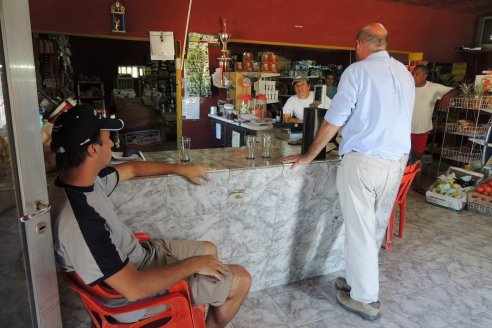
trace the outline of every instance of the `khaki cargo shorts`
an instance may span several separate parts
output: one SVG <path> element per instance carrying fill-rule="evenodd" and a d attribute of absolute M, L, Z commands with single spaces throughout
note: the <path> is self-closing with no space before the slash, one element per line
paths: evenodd
<path fill-rule="evenodd" d="M 190 257 L 204 255 L 204 243 L 200 241 L 176 240 L 149 240 L 140 244 L 147 250 L 147 256 L 139 267 L 142 270 L 166 264 L 172 264 Z M 231 269 L 223 282 L 213 277 L 195 274 L 187 278 L 192 300 L 194 305 L 209 304 L 213 306 L 219 306 L 223 304 L 229 294 L 232 284 L 233 275 Z"/>

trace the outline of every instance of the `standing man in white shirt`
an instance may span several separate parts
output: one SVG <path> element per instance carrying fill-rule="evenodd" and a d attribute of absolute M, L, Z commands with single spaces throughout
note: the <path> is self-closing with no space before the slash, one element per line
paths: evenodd
<path fill-rule="evenodd" d="M 290 122 L 301 123 L 304 119 L 304 108 L 309 107 L 314 101 L 314 91 L 310 91 L 310 83 L 308 78 L 305 74 L 300 74 L 295 77 L 292 83 L 294 87 L 296 94 L 290 97 L 283 107 L 284 120 L 287 114 L 286 123 Z M 317 108 L 328 108 L 332 100 L 327 95 L 322 95 L 322 102 Z"/>
<path fill-rule="evenodd" d="M 419 65 L 414 68 L 412 75 L 414 79 L 416 88 L 415 95 L 415 101 L 412 118 L 411 145 L 412 157 L 416 160 L 421 160 L 420 169 L 422 165 L 423 154 L 425 150 L 429 132 L 433 128 L 432 123 L 432 117 L 436 101 L 440 99 L 439 110 L 448 110 L 450 98 L 457 94 L 457 90 L 443 85 L 427 81 L 428 71 L 426 65 Z M 413 189 L 419 193 L 424 194 L 426 190 L 421 184 L 421 171 L 415 177 Z"/>
<path fill-rule="evenodd" d="M 381 23 L 371 23 L 362 28 L 357 34 L 356 43 L 356 57 L 358 61 L 348 66 L 341 77 L 337 92 L 328 110 L 313 142 L 305 154 L 288 156 L 281 161 L 285 163 L 293 163 L 293 167 L 311 162 L 341 128 L 342 134 L 342 142 L 338 153 L 343 156 L 337 172 L 337 186 L 345 227 L 345 262 L 346 278 L 338 277 L 335 282 L 338 290 L 336 299 L 343 308 L 356 313 L 367 320 L 373 321 L 380 317 L 379 290 L 379 271 L 378 254 L 382 241 L 379 236 L 385 233 L 379 227 L 387 227 L 390 209 L 393 205 L 408 157 L 410 146 L 411 119 L 415 95 L 415 86 L 411 75 L 403 64 L 390 57 L 387 51 L 388 33 Z"/>

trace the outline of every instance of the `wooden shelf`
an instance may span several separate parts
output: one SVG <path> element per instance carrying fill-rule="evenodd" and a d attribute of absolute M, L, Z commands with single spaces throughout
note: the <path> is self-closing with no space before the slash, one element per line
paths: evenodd
<path fill-rule="evenodd" d="M 295 78 L 296 77 L 284 76 L 279 76 L 275 78 L 280 79 L 291 79 L 291 80 Z M 308 79 L 324 79 L 324 77 L 316 76 L 307 76 Z"/>
<path fill-rule="evenodd" d="M 465 49 L 458 49 L 456 50 L 460 53 L 471 54 L 483 55 L 481 54 L 492 54 L 492 49 L 483 49 L 479 50 Z"/>
<path fill-rule="evenodd" d="M 96 101 L 100 103 L 100 109 L 106 109 L 105 103 L 104 90 L 104 85 L 102 81 L 98 80 L 91 81 L 81 80 L 76 83 L 78 99 L 78 104 L 82 104 L 84 102 Z M 91 89 L 95 89 L 95 90 L 99 89 L 101 91 L 94 92 L 94 94 L 101 94 L 97 96 L 80 96 Z"/>
<path fill-rule="evenodd" d="M 84 81 L 77 81 L 77 83 L 82 84 L 100 84 L 104 83 L 100 80 L 88 81 L 82 80 Z"/>
<path fill-rule="evenodd" d="M 105 98 L 101 96 L 102 97 L 79 97 L 80 100 L 101 100 Z"/>

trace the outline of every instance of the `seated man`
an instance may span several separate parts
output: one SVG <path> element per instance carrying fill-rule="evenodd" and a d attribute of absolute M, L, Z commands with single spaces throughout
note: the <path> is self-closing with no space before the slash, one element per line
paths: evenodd
<path fill-rule="evenodd" d="M 55 187 L 51 196 L 54 242 L 57 264 L 65 271 L 76 271 L 86 284 L 92 285 L 104 282 L 124 296 L 124 302 L 130 302 L 162 293 L 172 285 L 183 278 L 188 280 L 194 305 L 211 304 L 206 321 L 208 327 L 224 327 L 235 315 L 247 294 L 251 284 L 251 277 L 243 267 L 236 265 L 227 266 L 219 260 L 215 245 L 209 242 L 191 241 L 155 240 L 139 243 L 131 230 L 118 219 L 112 203 L 108 197 L 120 181 L 124 181 L 133 177 L 166 174 L 178 174 L 201 186 L 202 179 L 209 180 L 203 166 L 191 164 L 185 165 L 174 165 L 146 162 L 129 162 L 110 167 L 112 142 L 109 133 L 123 128 L 123 121 L 103 118 L 93 110 L 82 105 L 75 107 L 60 115 L 53 128 L 51 148 L 56 154 L 56 162 L 61 171 L 55 182 Z M 158 310 L 154 308 L 142 313 L 134 313 L 129 317 L 116 317 L 118 321 L 133 322 L 153 314 Z"/>
<path fill-rule="evenodd" d="M 296 94 L 290 97 L 286 102 L 283 108 L 284 119 L 286 123 L 291 122 L 296 123 L 301 123 L 304 119 L 304 108 L 309 107 L 314 101 L 314 91 L 310 91 L 310 83 L 308 77 L 302 74 L 295 77 L 292 83 L 294 87 Z M 328 109 L 331 102 L 331 100 L 327 95 L 322 95 L 322 101 L 318 108 L 324 108 Z"/>

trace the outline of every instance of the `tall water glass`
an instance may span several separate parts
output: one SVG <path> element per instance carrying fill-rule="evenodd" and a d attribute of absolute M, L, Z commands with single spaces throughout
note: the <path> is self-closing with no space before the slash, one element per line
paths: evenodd
<path fill-rule="evenodd" d="M 266 133 L 263 137 L 262 150 L 262 157 L 265 158 L 270 158 L 271 139 L 271 135 L 267 134 Z"/>
<path fill-rule="evenodd" d="M 184 162 L 189 162 L 190 160 L 190 154 L 191 138 L 188 136 L 183 136 L 180 138 L 181 154 L 181 161 Z"/>
<path fill-rule="evenodd" d="M 255 157 L 255 150 L 256 136 L 252 135 L 247 135 L 245 136 L 245 140 L 247 151 L 247 159 L 254 159 Z"/>

